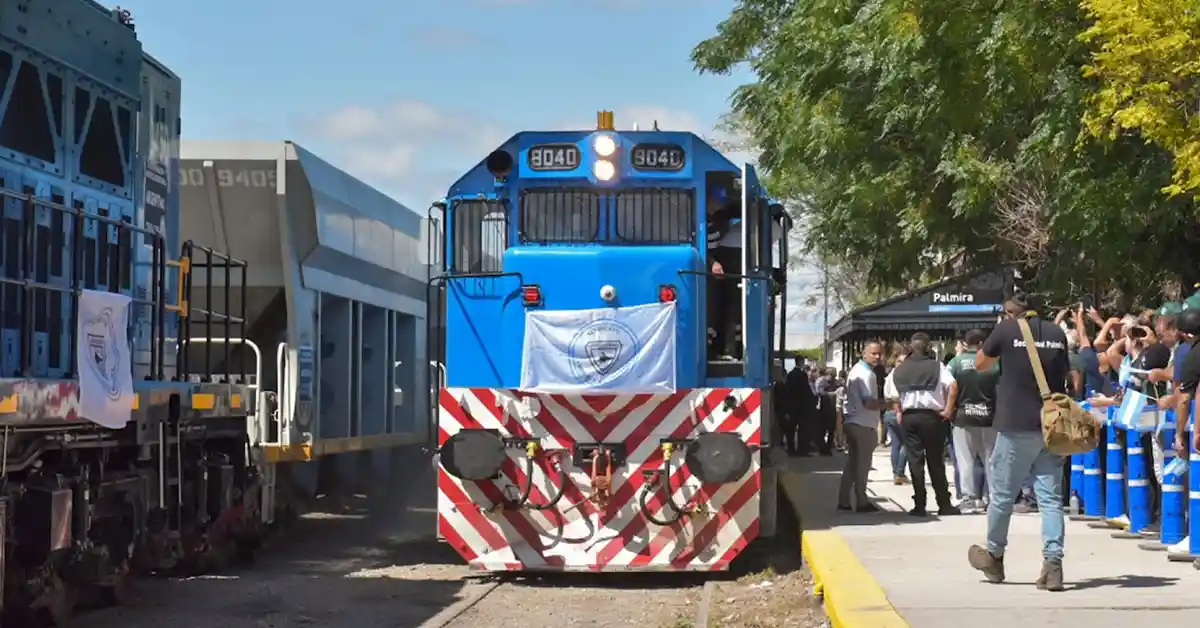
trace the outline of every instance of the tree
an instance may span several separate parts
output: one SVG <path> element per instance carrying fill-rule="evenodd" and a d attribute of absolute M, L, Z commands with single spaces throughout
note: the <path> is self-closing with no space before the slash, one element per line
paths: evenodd
<path fill-rule="evenodd" d="M 1164 190 L 1169 194 L 1194 193 L 1200 190 L 1200 121 L 1197 98 L 1200 88 L 1200 15 L 1194 0 L 1155 0 L 1151 2 L 1127 2 L 1120 0 L 1082 0 L 1081 4 L 1093 22 L 1080 37 L 1092 46 L 1092 62 L 1085 67 L 1085 74 L 1098 82 L 1099 89 L 1086 97 L 1089 110 L 1085 118 L 1086 127 L 1092 135 L 1112 140 L 1127 132 L 1133 132 L 1169 151 L 1174 159 L 1173 180 Z"/>
<path fill-rule="evenodd" d="M 807 200 L 794 198 L 783 202 L 795 221 L 789 239 L 789 270 L 793 271 L 791 281 L 798 282 L 803 305 L 809 308 L 820 305 L 827 294 L 835 316 L 874 302 L 891 294 L 903 291 L 905 287 L 889 286 L 871 286 L 867 271 L 863 265 L 845 261 L 828 252 L 818 252 L 806 236 L 809 231 L 805 222 L 808 212 L 803 209 Z M 751 134 L 744 117 L 735 111 L 724 114 L 706 141 L 723 153 L 745 153 L 756 161 L 761 153 Z M 766 173 L 764 185 L 774 196 L 787 199 L 779 192 L 788 190 L 787 183 Z"/>
<path fill-rule="evenodd" d="M 1002 264 L 1024 264 L 1035 270 L 1038 288 L 1065 294 L 1089 274 L 1124 291 L 1147 291 L 1164 271 L 1162 244 L 1182 250 L 1189 242 L 1191 205 L 1158 192 L 1171 181 L 1170 155 L 1133 137 L 1099 141 L 1082 135 L 1083 102 L 1089 88 L 1081 72 L 1089 50 L 1079 36 L 1088 25 L 1075 0 L 1011 3 L 964 0 L 740 0 L 714 36 L 696 46 L 692 56 L 699 71 L 725 73 L 746 62 L 758 79 L 734 91 L 731 106 L 757 148 L 774 193 L 807 201 L 801 207 L 811 251 L 865 271 L 866 286 L 903 288 L 958 272 L 989 268 Z M 1180 271 L 1196 261 L 1171 258 L 1167 270 Z"/>

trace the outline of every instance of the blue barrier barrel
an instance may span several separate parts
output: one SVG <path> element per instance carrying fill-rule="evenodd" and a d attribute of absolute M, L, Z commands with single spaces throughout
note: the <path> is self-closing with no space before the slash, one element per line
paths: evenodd
<path fill-rule="evenodd" d="M 1186 425 L 1189 435 L 1186 440 L 1189 444 L 1189 461 L 1188 480 L 1189 496 L 1188 500 L 1187 543 L 1187 551 L 1179 552 L 1168 549 L 1168 559 L 1174 561 L 1186 561 L 1190 562 L 1200 557 L 1200 455 L 1194 446 L 1194 439 L 1189 436 L 1196 418 L 1196 406 L 1193 402 Z M 1178 423 L 1184 424 L 1183 420 Z"/>
<path fill-rule="evenodd" d="M 1125 538 L 1142 539 L 1140 532 L 1152 522 L 1152 497 L 1149 477 L 1147 476 L 1145 456 L 1150 455 L 1143 447 L 1142 436 L 1138 431 L 1130 429 L 1125 432 L 1127 463 L 1125 473 L 1128 492 L 1128 505 L 1129 524 L 1127 530 L 1116 532 L 1111 536 L 1115 538 Z"/>
<path fill-rule="evenodd" d="M 1169 546 L 1179 542 L 1186 538 L 1186 489 L 1183 483 L 1183 474 L 1167 473 L 1166 469 L 1170 468 L 1177 457 L 1173 445 L 1176 433 L 1175 412 L 1171 409 L 1165 410 L 1160 436 L 1156 435 L 1163 447 L 1163 469 L 1160 487 L 1160 525 L 1158 531 L 1150 535 L 1151 541 L 1139 545 L 1140 548 L 1152 551 L 1165 551 Z"/>
<path fill-rule="evenodd" d="M 1082 504 L 1084 497 L 1083 493 L 1084 461 L 1085 454 L 1072 454 L 1070 459 L 1069 494 L 1075 498 L 1078 503 Z"/>
<path fill-rule="evenodd" d="M 1104 485 L 1101 462 L 1106 442 L 1101 441 L 1096 449 L 1071 457 L 1071 494 L 1076 496 L 1082 503 L 1082 512 L 1070 516 L 1071 520 L 1086 521 L 1100 521 L 1104 516 Z M 1085 398 L 1090 399 L 1095 396 L 1095 391 L 1089 390 Z"/>
<path fill-rule="evenodd" d="M 1188 524 L 1189 532 L 1189 552 L 1193 557 L 1200 556 L 1200 454 L 1195 447 L 1193 438 L 1187 438 L 1189 445 L 1189 466 L 1188 481 L 1190 493 L 1189 500 Z M 1196 420 L 1196 402 L 1191 405 L 1188 425 L 1190 429 Z"/>
<path fill-rule="evenodd" d="M 1160 540 L 1162 545 L 1169 546 L 1178 543 L 1187 537 L 1187 511 L 1188 493 L 1181 474 L 1164 474 L 1162 486 L 1162 519 Z M 1176 436 L 1176 424 L 1174 410 L 1168 410 L 1163 436 L 1164 448 L 1164 469 L 1177 457 L 1173 446 Z M 1181 425 L 1178 429 L 1185 429 L 1187 425 Z"/>
<path fill-rule="evenodd" d="M 1105 486 L 1105 521 L 1088 524 L 1094 527 L 1100 528 L 1123 527 L 1119 524 L 1126 514 L 1124 462 L 1125 462 L 1124 450 L 1120 442 L 1121 431 L 1111 423 L 1117 409 L 1113 407 L 1108 407 L 1108 414 L 1109 424 L 1106 431 L 1106 463 Z"/>
<path fill-rule="evenodd" d="M 1097 448 L 1084 454 L 1084 490 L 1083 494 L 1084 502 L 1084 515 L 1090 518 L 1101 519 L 1105 513 L 1105 483 L 1102 466 L 1102 458 L 1105 454 L 1106 442 L 1101 442 Z"/>

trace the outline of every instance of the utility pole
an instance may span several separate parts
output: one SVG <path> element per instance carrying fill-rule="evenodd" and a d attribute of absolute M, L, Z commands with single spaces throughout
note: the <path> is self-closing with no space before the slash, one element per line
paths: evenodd
<path fill-rule="evenodd" d="M 828 265 L 823 259 L 821 263 L 822 281 L 823 321 L 822 367 L 822 368 L 828 363 L 829 341 L 829 282 Z"/>

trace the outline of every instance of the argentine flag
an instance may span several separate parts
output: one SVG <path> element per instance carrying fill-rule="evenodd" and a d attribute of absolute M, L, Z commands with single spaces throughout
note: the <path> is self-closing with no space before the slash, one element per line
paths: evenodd
<path fill-rule="evenodd" d="M 1156 431 L 1159 427 L 1159 411 L 1155 400 L 1138 391 L 1131 389 L 1125 389 L 1122 402 L 1114 417 L 1114 423 L 1122 429 L 1140 432 L 1147 432 Z"/>

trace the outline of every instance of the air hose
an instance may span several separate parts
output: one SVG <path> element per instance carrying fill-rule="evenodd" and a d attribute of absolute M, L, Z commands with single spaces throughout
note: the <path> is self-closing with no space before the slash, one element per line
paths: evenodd
<path fill-rule="evenodd" d="M 662 447 L 663 457 L 663 466 L 659 472 L 663 485 L 666 490 L 666 497 L 664 501 L 664 508 L 670 510 L 672 514 L 665 520 L 658 519 L 648 505 L 649 498 L 652 494 L 650 488 L 659 482 L 648 482 L 643 488 L 639 497 L 639 503 L 642 514 L 651 522 L 659 526 L 669 526 L 679 521 L 687 513 L 686 506 L 682 507 L 676 505 L 673 498 L 674 491 L 671 487 L 671 460 L 674 448 L 671 443 L 664 443 Z"/>
<path fill-rule="evenodd" d="M 561 500 L 564 494 L 567 481 L 567 473 L 563 464 L 559 461 L 557 465 L 558 469 L 558 481 L 554 489 L 554 493 L 546 504 L 530 503 L 529 499 L 534 487 L 534 472 L 536 468 L 535 462 L 538 451 L 538 443 L 529 441 L 526 446 L 526 458 L 525 471 L 526 477 L 519 495 L 517 499 L 508 501 L 505 506 L 512 509 L 517 509 L 526 507 L 533 510 L 542 511 L 554 509 Z M 549 452 L 548 457 L 557 457 L 567 452 L 561 451 Z"/>

